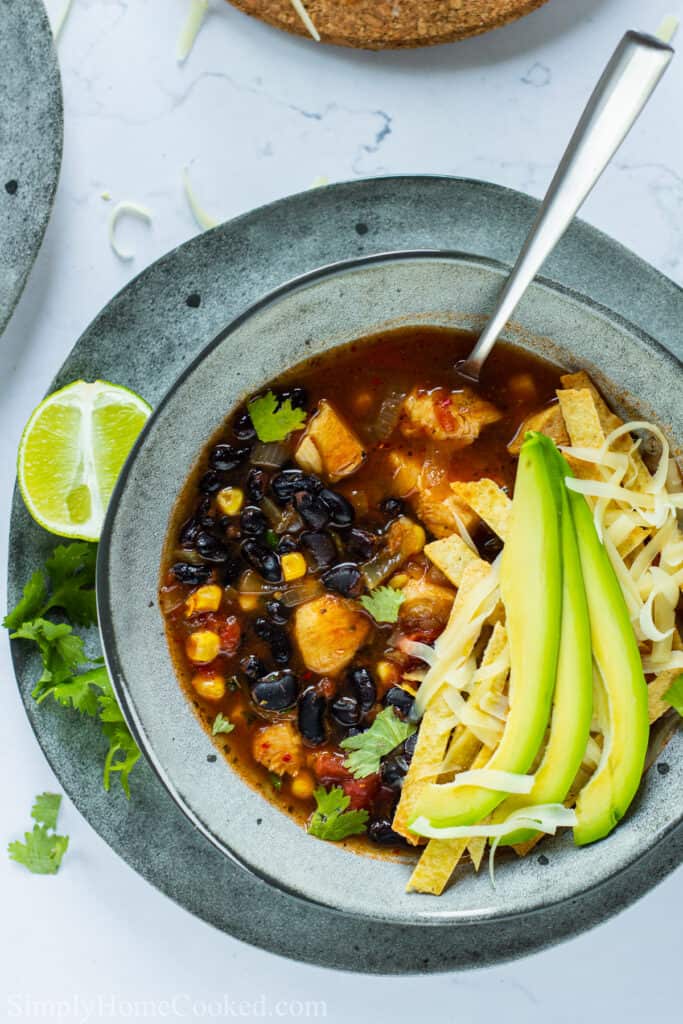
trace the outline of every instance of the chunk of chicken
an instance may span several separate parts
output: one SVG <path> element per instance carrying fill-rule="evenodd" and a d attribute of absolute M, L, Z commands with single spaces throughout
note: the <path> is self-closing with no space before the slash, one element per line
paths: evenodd
<path fill-rule="evenodd" d="M 299 466 L 305 471 L 323 476 L 331 482 L 335 482 L 355 472 L 365 460 L 366 454 L 359 439 L 328 401 L 323 399 L 319 402 L 317 410 L 309 420 L 304 433 L 296 449 L 295 458 Z"/>
<path fill-rule="evenodd" d="M 478 523 L 478 517 L 471 508 L 459 500 L 450 492 L 447 481 L 436 486 L 430 486 L 421 460 L 402 451 L 392 451 L 388 457 L 393 473 L 391 488 L 393 494 L 408 501 L 418 518 L 435 538 L 443 538 L 459 532 L 458 518 L 466 528 L 470 532 L 475 529 Z"/>
<path fill-rule="evenodd" d="M 446 626 L 456 593 L 449 587 L 433 583 L 426 578 L 421 579 L 410 579 L 401 589 L 404 598 L 399 611 L 400 622 L 405 628 L 439 632 Z"/>
<path fill-rule="evenodd" d="M 265 726 L 257 730 L 252 741 L 252 753 L 255 760 L 266 767 L 270 771 L 280 776 L 287 774 L 296 776 L 304 764 L 304 750 L 301 738 L 292 722 L 286 721 Z"/>
<path fill-rule="evenodd" d="M 321 675 L 335 675 L 342 671 L 353 659 L 356 653 L 366 640 L 371 628 L 370 622 L 357 604 L 335 595 L 327 594 L 297 607 L 294 619 L 294 635 L 304 663 L 309 670 Z"/>
<path fill-rule="evenodd" d="M 521 449 L 527 431 L 536 431 L 544 434 L 551 438 L 557 445 L 568 445 L 570 441 L 560 406 L 557 402 L 525 417 L 514 438 L 508 445 L 509 452 L 514 455 L 518 455 Z"/>
<path fill-rule="evenodd" d="M 501 419 L 502 415 L 499 410 L 468 387 L 452 392 L 442 388 L 426 391 L 415 387 L 403 402 L 400 420 L 400 429 L 405 437 L 421 436 L 440 441 L 448 440 L 459 448 L 465 447 L 475 441 L 484 427 Z"/>

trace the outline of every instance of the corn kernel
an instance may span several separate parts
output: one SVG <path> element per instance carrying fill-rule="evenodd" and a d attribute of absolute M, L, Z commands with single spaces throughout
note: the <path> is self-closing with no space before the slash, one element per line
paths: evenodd
<path fill-rule="evenodd" d="M 197 613 L 217 611 L 220 606 L 222 598 L 222 590 L 220 586 L 213 584 L 209 584 L 199 588 L 188 597 L 185 603 L 186 611 L 185 613 L 188 618 Z"/>
<path fill-rule="evenodd" d="M 225 696 L 226 688 L 225 680 L 221 675 L 215 674 L 210 675 L 206 674 L 196 674 L 192 680 L 192 686 L 198 694 L 205 699 L 213 701 L 219 701 Z"/>
<path fill-rule="evenodd" d="M 407 584 L 409 580 L 409 576 L 405 573 L 398 573 L 389 580 L 389 584 L 392 588 L 397 589 L 401 589 Z"/>
<path fill-rule="evenodd" d="M 387 660 L 380 660 L 376 666 L 376 674 L 379 681 L 383 686 L 389 687 L 397 683 L 400 677 L 400 673 L 398 668 L 394 663 Z"/>
<path fill-rule="evenodd" d="M 239 594 L 238 599 L 240 607 L 243 611 L 248 612 L 255 611 L 259 605 L 259 596 L 255 594 Z"/>
<path fill-rule="evenodd" d="M 214 660 L 217 656 L 220 650 L 220 639 L 217 633 L 210 630 L 199 630 L 188 637 L 186 641 L 185 647 L 188 658 L 193 662 L 197 664 L 206 664 Z"/>
<path fill-rule="evenodd" d="M 234 516 L 240 512 L 244 502 L 244 495 L 242 489 L 231 487 L 226 487 L 219 491 L 216 497 L 216 502 L 218 509 L 223 515 Z"/>
<path fill-rule="evenodd" d="M 313 795 L 315 784 L 313 777 L 308 771 L 300 771 L 291 783 L 291 792 L 293 796 L 299 799 L 305 799 L 309 798 Z"/>
<path fill-rule="evenodd" d="M 290 582 L 304 576 L 307 571 L 307 564 L 303 555 L 298 552 L 291 552 L 283 555 L 281 561 L 282 571 L 285 581 Z"/>

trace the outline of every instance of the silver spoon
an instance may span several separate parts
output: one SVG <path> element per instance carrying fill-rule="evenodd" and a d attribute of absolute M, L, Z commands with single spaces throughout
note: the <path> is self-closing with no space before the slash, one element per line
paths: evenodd
<path fill-rule="evenodd" d="M 661 38 L 629 30 L 622 38 L 592 94 L 565 152 L 514 267 L 501 292 L 492 316 L 469 357 L 455 367 L 461 375 L 476 383 L 486 359 L 527 288 L 561 237 L 643 109 L 673 57 L 674 49 Z"/>

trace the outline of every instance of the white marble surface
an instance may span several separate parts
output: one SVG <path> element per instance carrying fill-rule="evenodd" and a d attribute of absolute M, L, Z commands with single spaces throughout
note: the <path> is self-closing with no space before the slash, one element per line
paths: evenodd
<path fill-rule="evenodd" d="M 16 445 L 23 423 L 79 334 L 111 296 L 146 265 L 197 231 L 181 191 L 180 174 L 186 164 L 206 208 L 222 219 L 308 186 L 318 174 L 334 180 L 396 172 L 450 173 L 480 177 L 541 195 L 594 79 L 624 28 L 655 28 L 666 13 L 683 14 L 683 0 L 555 0 L 527 20 L 484 38 L 431 51 L 377 55 L 328 49 L 266 29 L 217 0 L 186 65 L 176 65 L 174 48 L 189 0 L 76 0 L 59 45 L 64 86 L 66 123 L 64 164 L 54 214 L 28 286 L 1 345 L 0 412 L 0 491 L 3 514 L 0 557 L 6 563 L 6 523 Z M 680 956 L 681 870 L 621 916 L 561 947 L 500 968 L 437 977 L 390 980 L 347 975 L 295 964 L 244 946 L 201 923 L 157 893 L 112 853 L 66 800 L 61 819 L 73 845 L 57 878 L 33 877 L 0 855 L 0 893 L 4 924 L 0 932 L 0 1015 L 3 1019 L 120 1020 L 130 1017 L 195 1019 L 209 1014 L 201 1001 L 220 1000 L 221 1018 L 306 1015 L 300 1001 L 323 1001 L 329 1021 L 420 1019 L 467 1024 L 494 1019 L 571 1022 L 586 1016 L 603 1021 L 680 1021 Z M 584 216 L 679 281 L 683 281 L 683 136 L 680 119 L 683 58 L 677 58 L 646 113 L 585 208 Z M 3 780 L 2 845 L 27 827 L 33 795 L 57 785 L 29 728 L 16 693 L 4 635 L 0 642 L 0 776 Z M 104 192 L 150 205 L 155 214 L 151 229 L 131 221 L 121 225 L 122 240 L 137 250 L 133 262 L 120 262 L 107 246 Z M 53 17 L 64 0 L 47 0 Z"/>

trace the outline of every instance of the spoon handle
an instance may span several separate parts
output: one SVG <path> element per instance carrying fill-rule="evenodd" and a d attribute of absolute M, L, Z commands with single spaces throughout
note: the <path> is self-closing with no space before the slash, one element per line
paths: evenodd
<path fill-rule="evenodd" d="M 493 314 L 469 357 L 457 367 L 461 374 L 476 382 L 486 359 L 525 291 L 561 237 L 648 101 L 673 56 L 673 48 L 656 37 L 628 30 L 618 45 L 593 92 L 569 143 L 514 267 L 502 290 Z"/>

